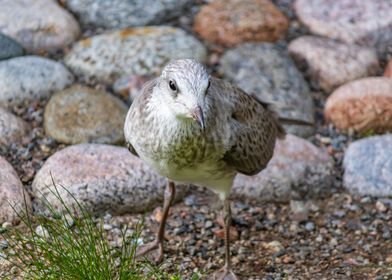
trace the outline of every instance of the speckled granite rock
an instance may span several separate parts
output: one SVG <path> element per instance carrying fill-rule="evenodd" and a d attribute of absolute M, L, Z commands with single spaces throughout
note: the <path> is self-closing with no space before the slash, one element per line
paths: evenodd
<path fill-rule="evenodd" d="M 384 71 L 384 74 L 383 74 L 385 77 L 392 78 L 392 58 L 388 63 Z"/>
<path fill-rule="evenodd" d="M 110 29 L 149 25 L 156 24 L 160 24 L 169 19 L 180 15 L 189 4 L 194 0 L 125 0 L 67 0 L 65 3 L 68 9 L 78 16 L 79 19 L 83 25 L 88 26 L 101 27 Z"/>
<path fill-rule="evenodd" d="M 299 19 L 315 34 L 325 36 L 333 39 L 337 39 L 347 43 L 368 46 L 376 46 L 382 53 L 392 43 L 392 1 L 388 0 L 374 0 L 370 1 L 356 0 L 342 0 L 336 1 L 314 0 L 297 0 L 295 3 L 295 10 Z"/>
<path fill-rule="evenodd" d="M 112 83 L 117 79 L 126 75 L 141 75 L 150 74 L 155 75 L 159 74 L 164 65 L 172 59 L 193 57 L 202 61 L 206 61 L 206 51 L 203 45 L 196 39 L 178 28 L 163 26 L 158 27 L 149 27 L 131 28 L 112 32 L 92 37 L 79 42 L 75 44 L 71 51 L 65 58 L 65 62 L 73 71 L 77 75 L 83 76 L 87 79 L 97 79 L 102 82 Z"/>
<path fill-rule="evenodd" d="M 248 93 L 254 95 L 262 100 L 275 104 L 280 115 L 284 117 L 293 118 L 313 122 L 314 118 L 314 107 L 312 98 L 309 91 L 309 88 L 301 74 L 297 69 L 293 62 L 285 51 L 269 43 L 249 43 L 228 51 L 222 56 L 220 70 L 226 77 Z M 287 129 L 289 133 L 295 134 L 301 136 L 307 136 L 313 133 L 313 128 L 304 126 L 288 126 Z"/>
<path fill-rule="evenodd" d="M 108 93 L 85 87 L 77 86 L 73 87 L 53 95 L 46 106 L 44 116 L 44 125 L 46 133 L 60 143 L 73 144 L 85 142 L 106 143 L 119 143 L 123 141 L 123 127 L 128 107 L 119 99 Z"/>
<path fill-rule="evenodd" d="M 26 56 L 9 59 L 0 62 L 0 105 L 5 106 L 19 104 L 26 100 L 32 100 L 44 97 L 55 91 L 61 90 L 73 82 L 74 78 L 67 68 L 60 63 L 52 60 L 37 56 Z"/>
<path fill-rule="evenodd" d="M 195 18 L 194 29 L 203 39 L 210 42 L 227 46 L 233 46 L 243 42 L 260 41 L 274 42 L 283 37 L 289 25 L 289 21 L 277 8 L 270 0 L 246 0 L 242 1 L 236 0 L 215 0 L 210 3 L 203 6 Z"/>
<path fill-rule="evenodd" d="M 385 77 L 373 77 L 369 78 L 365 78 L 351 82 L 342 86 L 335 90 L 327 100 L 325 107 L 325 118 L 333 123 L 339 129 L 344 130 L 353 129 L 360 132 L 374 131 L 379 132 L 392 131 L 392 79 Z"/>
<path fill-rule="evenodd" d="M 59 6 L 56 1 L 50 0 L 11 0 L 0 0 L 0 31 L 16 40 L 27 50 L 31 52 L 37 52 L 41 50 L 54 50 L 65 46 L 71 43 L 79 36 L 80 32 L 79 26 L 77 22 L 70 13 Z"/>
<path fill-rule="evenodd" d="M 11 144 L 20 142 L 22 137 L 26 135 L 28 131 L 28 124 L 20 118 L 16 116 L 0 106 L 0 146 L 6 146 Z"/>
<path fill-rule="evenodd" d="M 21 45 L 11 38 L 1 33 L 0 34 L 0 60 L 2 60 L 23 55 L 24 51 Z"/>
<path fill-rule="evenodd" d="M 57 209 L 62 207 L 46 187 L 53 188 L 51 173 L 56 184 L 66 187 L 86 209 L 93 213 L 98 213 L 109 211 L 115 214 L 121 214 L 131 212 L 142 212 L 157 206 L 162 202 L 166 179 L 158 175 L 138 158 L 132 155 L 126 148 L 100 144 L 81 144 L 70 146 L 57 152 L 49 158 L 38 172 L 32 184 L 33 193 L 39 198 L 41 192 Z M 71 206 L 74 202 L 62 187 L 58 189 L 65 202 Z M 177 198 L 182 198 L 186 192 L 186 186 L 179 186 L 177 190 Z"/>
<path fill-rule="evenodd" d="M 18 224 L 20 220 L 15 210 L 20 210 L 25 211 L 25 205 L 24 201 L 26 201 L 26 206 L 29 212 L 31 209 L 31 202 L 30 198 L 28 194 L 25 190 L 15 170 L 5 159 L 0 156 L 0 225 L 4 223 L 4 222 L 8 222 L 14 225 Z"/>
<path fill-rule="evenodd" d="M 379 69 L 379 66 L 376 49 L 355 45 L 340 43 L 327 38 L 312 36 L 303 36 L 291 41 L 288 48 L 290 54 L 293 58 L 299 68 L 308 75 L 315 85 L 321 87 L 325 92 L 329 93 L 337 87 L 345 83 L 359 78 L 376 75 Z"/>
<path fill-rule="evenodd" d="M 332 177 L 333 164 L 332 160 L 327 153 L 322 151 L 311 143 L 305 140 L 292 135 L 287 135 L 285 140 L 278 140 L 273 157 L 266 168 L 258 174 L 254 176 L 237 175 L 233 186 L 232 195 L 236 198 L 248 200 L 254 200 L 261 203 L 268 202 L 287 202 L 291 199 L 302 200 L 312 197 L 317 197 L 322 193 L 327 192 L 332 185 Z"/>
<path fill-rule="evenodd" d="M 358 140 L 350 144 L 346 151 L 343 164 L 344 168 L 344 185 L 352 194 L 369 195 L 379 197 L 392 197 L 392 148 L 392 134 L 380 136 L 375 136 Z"/>

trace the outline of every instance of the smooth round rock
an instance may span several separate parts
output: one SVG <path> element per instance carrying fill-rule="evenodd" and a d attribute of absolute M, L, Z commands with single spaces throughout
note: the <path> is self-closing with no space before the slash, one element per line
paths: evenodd
<path fill-rule="evenodd" d="M 121 100 L 108 93 L 86 87 L 78 86 L 73 87 L 53 95 L 46 106 L 44 116 L 44 125 L 46 133 L 57 141 L 63 143 L 70 144 L 74 144 L 86 142 L 105 143 L 119 143 L 124 140 L 123 129 L 125 118 L 128 108 Z"/>
<path fill-rule="evenodd" d="M 388 0 L 373 0 L 369 1 L 359 0 L 342 0 L 336 1 L 314 0 L 296 0 L 294 5 L 296 13 L 301 22 L 309 28 L 312 33 L 339 40 L 351 44 L 356 44 L 381 48 L 385 49 L 392 41 L 392 1 Z"/>
<path fill-rule="evenodd" d="M 82 76 L 87 79 L 96 79 L 101 82 L 114 83 L 118 78 L 129 75 L 158 75 L 164 66 L 172 59 L 187 58 L 194 58 L 202 61 L 206 61 L 206 49 L 199 41 L 182 30 L 178 28 L 163 26 L 157 27 L 149 27 L 131 28 L 95 36 L 76 43 L 65 58 L 66 65 L 70 67 L 75 74 Z"/>
<path fill-rule="evenodd" d="M 270 0 L 246 0 L 242 1 L 236 0 L 215 0 L 208 4 L 203 6 L 196 16 L 194 26 L 194 30 L 205 40 L 212 43 L 220 44 L 226 46 L 233 46 L 245 42 L 263 41 L 272 42 L 276 41 L 283 37 L 289 26 L 289 21 Z"/>
<path fill-rule="evenodd" d="M 192 0 L 120 0 L 67 0 L 65 4 L 69 10 L 76 14 L 83 25 L 88 26 L 100 27 L 110 29 L 149 25 L 156 24 L 162 24 L 167 20 L 182 14 L 187 6 L 194 1 Z"/>
<path fill-rule="evenodd" d="M 359 132 L 366 132 L 370 131 L 379 132 L 392 131 L 392 79 L 385 77 L 372 77 L 354 81 L 344 85 L 335 90 L 328 98 L 325 107 L 325 118 L 332 123 L 338 128 L 342 130 L 352 129 Z"/>
<path fill-rule="evenodd" d="M 333 162 L 326 152 L 321 150 L 308 141 L 293 135 L 287 135 L 285 140 L 278 140 L 275 149 L 273 157 L 266 168 L 258 174 L 254 176 L 237 175 L 235 179 L 232 191 L 233 196 L 240 199 L 257 201 L 261 203 L 270 202 L 287 202 L 291 199 L 300 200 L 305 200 L 312 197 L 318 197 L 329 190 L 332 185 L 333 175 Z"/>
<path fill-rule="evenodd" d="M 23 185 L 14 169 L 4 158 L 0 156 L 0 224 L 7 222 L 16 225 L 21 221 L 18 215 L 18 211 L 25 214 L 26 207 L 29 212 L 32 212 L 31 200 L 28 194 L 24 189 Z"/>
<path fill-rule="evenodd" d="M 1 33 L 0 34 L 0 60 L 8 59 L 14 57 L 20 56 L 24 54 L 24 51 L 21 45 L 11 38 Z"/>
<path fill-rule="evenodd" d="M 344 169 L 344 178 L 343 176 L 344 185 L 352 194 L 367 195 L 378 197 L 392 197 L 392 148 L 392 135 L 388 134 L 388 135 L 368 137 L 351 143 L 345 153 L 343 165 Z"/>
<path fill-rule="evenodd" d="M 80 29 L 78 24 L 71 14 L 59 6 L 55 0 L 11 0 L 0 0 L 0 31 L 5 34 L 13 38 L 21 44 L 24 48 L 30 52 L 38 52 L 43 50 L 48 51 L 61 48 L 73 42 L 80 35 Z"/>
<path fill-rule="evenodd" d="M 385 77 L 392 78 L 392 58 L 388 63 L 384 71 L 384 72 L 383 76 Z"/>
<path fill-rule="evenodd" d="M 307 84 L 302 76 L 285 50 L 281 49 L 274 45 L 269 43 L 248 43 L 226 52 L 222 57 L 220 61 L 220 71 L 224 76 L 244 90 L 249 94 L 253 95 L 261 100 L 274 104 L 280 116 L 312 122 L 314 121 L 314 104 Z M 286 127 L 288 132 L 294 134 L 301 136 L 309 136 L 314 132 L 312 127 L 290 125 Z"/>
<path fill-rule="evenodd" d="M 326 92 L 329 93 L 337 87 L 350 81 L 369 76 L 376 75 L 379 69 L 378 59 L 376 49 L 355 45 L 340 43 L 330 39 L 313 36 L 303 36 L 291 41 L 288 48 L 290 54 L 293 58 L 297 65 L 312 81 L 316 85 L 321 88 Z"/>
<path fill-rule="evenodd" d="M 64 65 L 58 62 L 45 58 L 37 56 L 24 56 L 2 61 L 0 61 L 0 105 L 7 106 L 20 104 L 27 100 L 28 101 L 48 97 L 52 92 L 64 89 L 73 82 L 74 77 Z"/>
<path fill-rule="evenodd" d="M 53 179 L 61 196 L 69 207 L 75 207 L 75 202 L 67 192 L 60 186 L 64 186 L 87 210 L 94 214 L 101 213 L 107 211 L 117 214 L 140 212 L 146 211 L 161 204 L 166 183 L 166 179 L 158 175 L 142 161 L 137 157 L 133 156 L 126 148 L 101 144 L 81 144 L 70 146 L 57 152 L 50 157 L 36 175 L 32 184 L 32 190 L 37 198 L 35 203 L 39 210 L 43 208 L 39 198 L 43 196 L 60 211 L 63 207 L 50 191 L 54 189 Z M 178 186 L 176 194 L 178 198 L 182 198 L 186 193 L 186 186 Z"/>
<path fill-rule="evenodd" d="M 0 146 L 7 146 L 13 143 L 20 143 L 23 137 L 26 136 L 29 127 L 27 123 L 4 108 L 0 107 Z"/>

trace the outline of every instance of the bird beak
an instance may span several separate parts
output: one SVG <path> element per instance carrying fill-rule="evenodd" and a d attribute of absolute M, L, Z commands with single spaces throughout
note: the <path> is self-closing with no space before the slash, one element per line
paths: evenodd
<path fill-rule="evenodd" d="M 192 111 L 191 115 L 194 120 L 197 121 L 200 126 L 202 131 L 204 132 L 205 131 L 205 127 L 204 118 L 203 112 L 200 106 L 198 106 Z"/>

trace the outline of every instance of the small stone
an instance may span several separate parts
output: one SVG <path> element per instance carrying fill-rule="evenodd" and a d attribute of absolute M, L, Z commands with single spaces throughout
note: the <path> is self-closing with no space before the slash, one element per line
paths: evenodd
<path fill-rule="evenodd" d="M 49 237 L 49 233 L 47 229 L 41 225 L 38 225 L 36 228 L 35 233 L 39 236 L 43 238 L 48 239 Z"/>
<path fill-rule="evenodd" d="M 352 194 L 367 195 L 375 197 L 392 197 L 392 150 L 385 147 L 392 147 L 392 135 L 388 135 L 370 137 L 355 141 L 348 146 L 343 160 L 344 174 L 343 181 L 344 185 Z"/>
<path fill-rule="evenodd" d="M 309 211 L 304 202 L 305 201 L 291 199 L 290 202 L 291 217 L 294 221 L 301 222 L 308 220 L 309 212 Z"/>
<path fill-rule="evenodd" d="M 196 203 L 196 196 L 193 194 L 189 195 L 184 199 L 184 201 L 185 205 L 190 206 L 194 206 Z"/>
<path fill-rule="evenodd" d="M 327 120 L 331 122 L 339 129 L 344 130 L 353 129 L 356 131 L 365 133 L 370 131 L 379 132 L 392 131 L 392 79 L 384 77 L 371 77 L 358 80 L 345 84 L 334 91 L 328 98 L 325 107 L 324 113 Z"/>
<path fill-rule="evenodd" d="M 21 56 L 25 53 L 21 45 L 11 38 L 1 33 L 0 34 L 0 61 L 6 59 L 7 59 L 14 57 Z"/>
<path fill-rule="evenodd" d="M 387 211 L 387 207 L 380 201 L 377 201 L 375 205 L 376 208 L 378 212 L 385 212 Z"/>
<path fill-rule="evenodd" d="M 205 222 L 205 228 L 208 229 L 213 227 L 213 225 L 212 221 L 208 220 Z"/>
<path fill-rule="evenodd" d="M 235 241 L 239 239 L 239 234 L 236 228 L 232 226 L 230 228 L 230 239 L 231 241 Z M 224 239 L 225 233 L 224 229 L 215 229 L 217 230 L 213 230 L 213 234 L 219 238 L 222 239 Z"/>
<path fill-rule="evenodd" d="M 88 38 L 74 44 L 72 50 L 65 56 L 65 63 L 76 75 L 81 76 L 88 80 L 91 79 L 106 83 L 113 83 L 118 79 L 125 76 L 140 75 L 158 75 L 166 64 L 172 59 L 187 58 L 194 58 L 204 62 L 207 58 L 206 49 L 198 40 L 181 29 L 167 26 L 157 26 L 153 27 L 146 27 L 130 28 L 118 31 L 114 31 Z"/>
<path fill-rule="evenodd" d="M 307 222 L 305 226 L 306 230 L 309 231 L 313 231 L 315 228 L 315 224 L 312 222 Z"/>
<path fill-rule="evenodd" d="M 52 92 L 64 89 L 73 82 L 74 78 L 73 76 L 66 67 L 60 63 L 49 59 L 37 56 L 23 56 L 1 61 L 0 62 L 0 105 L 7 106 L 19 105 L 25 101 L 30 101 L 35 100 L 49 96 Z"/>
<path fill-rule="evenodd" d="M 379 69 L 378 59 L 376 49 L 340 43 L 330 39 L 313 36 L 302 36 L 290 42 L 288 49 L 290 54 L 293 58 L 299 68 L 310 77 L 314 84 L 320 86 L 325 92 L 329 93 L 339 86 L 351 81 L 364 77 L 376 75 Z"/>
<path fill-rule="evenodd" d="M 202 7 L 196 16 L 194 26 L 194 30 L 204 39 L 210 42 L 227 46 L 233 46 L 244 42 L 255 41 L 262 41 L 273 42 L 278 40 L 283 37 L 289 25 L 289 21 L 276 7 L 270 0 L 246 0 L 242 1 L 232 0 L 215 0 L 210 3 Z"/>
<path fill-rule="evenodd" d="M 25 135 L 26 136 L 29 127 L 27 123 L 20 118 L 14 115 L 10 112 L 0 107 L 0 146 L 7 146 L 13 143 L 20 143 Z"/>
<path fill-rule="evenodd" d="M 80 32 L 79 26 L 77 22 L 70 13 L 59 6 L 56 1 L 50 0 L 15 0 L 11 1 L 5 0 L 0 0 L 0 31 L 5 34 L 13 38 L 21 44 L 24 48 L 30 52 L 38 52 L 44 50 L 49 51 L 61 48 L 71 43 L 79 36 Z"/>
<path fill-rule="evenodd" d="M 44 121 L 44 125 L 46 133 L 57 141 L 63 143 L 70 144 L 74 144 L 86 142 L 105 143 L 113 144 L 124 142 L 123 130 L 123 126 L 128 107 L 122 101 L 108 93 L 86 87 L 78 86 L 74 86 L 66 90 L 57 93 L 51 97 L 45 108 Z"/>
<path fill-rule="evenodd" d="M 111 224 L 110 224 L 105 224 L 104 223 L 103 228 L 105 231 L 109 231 L 114 228 L 113 227 Z"/>
<path fill-rule="evenodd" d="M 262 245 L 265 249 L 269 251 L 273 254 L 274 254 L 278 252 L 285 250 L 284 246 L 278 241 L 272 241 L 268 243 L 263 243 Z"/>
<path fill-rule="evenodd" d="M 333 238 L 329 241 L 329 245 L 332 247 L 336 247 L 338 244 L 337 240 L 334 238 Z"/>
<path fill-rule="evenodd" d="M 392 255 L 389 255 L 385 260 L 386 264 L 390 264 L 388 265 L 392 264 Z"/>
<path fill-rule="evenodd" d="M 384 72 L 383 76 L 385 77 L 392 78 L 392 58 L 388 63 L 384 71 Z"/>

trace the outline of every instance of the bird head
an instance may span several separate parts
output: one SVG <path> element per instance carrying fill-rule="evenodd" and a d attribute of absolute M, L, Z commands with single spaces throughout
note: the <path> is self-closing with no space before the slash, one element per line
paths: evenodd
<path fill-rule="evenodd" d="M 158 82 L 159 93 L 162 101 L 174 115 L 176 118 L 184 120 L 197 122 L 203 131 L 205 128 L 205 124 L 204 120 L 206 107 L 206 96 L 210 82 L 209 81 L 210 78 L 204 66 L 194 59 L 182 59 L 173 61 L 166 65 Z"/>

